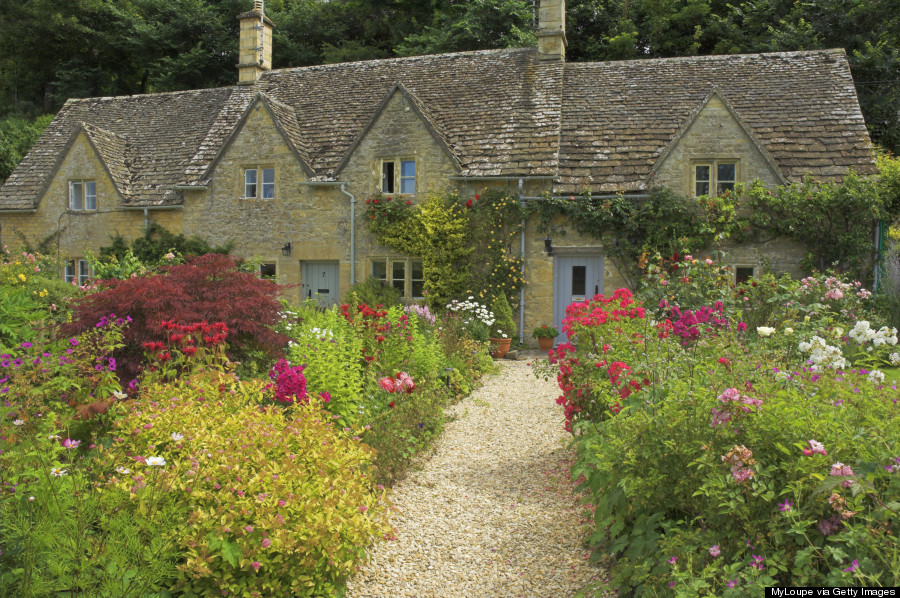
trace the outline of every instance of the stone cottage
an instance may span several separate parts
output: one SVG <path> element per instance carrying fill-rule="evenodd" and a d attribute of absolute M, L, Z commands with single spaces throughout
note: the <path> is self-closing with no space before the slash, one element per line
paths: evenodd
<path fill-rule="evenodd" d="M 361 201 L 379 191 L 417 201 L 429 192 L 453 190 L 470 195 L 492 186 L 512 187 L 523 199 L 549 193 L 566 196 L 588 190 L 599 195 L 620 193 L 637 196 L 660 184 L 687 194 L 714 193 L 758 178 L 770 185 L 799 181 L 805 175 L 839 182 L 849 169 L 872 172 L 874 157 L 844 51 L 836 50 L 567 64 L 564 0 L 541 0 L 537 48 L 482 51 L 271 70 L 272 26 L 257 0 L 253 11 L 240 15 L 240 61 L 236 86 L 147 95 L 69 100 L 0 191 L 0 243 L 16 245 L 24 238 L 34 245 L 54 234 L 62 277 L 81 281 L 90 276 L 84 253 L 108 244 L 112 233 L 135 239 L 154 221 L 173 232 L 202 236 L 212 243 L 234 242 L 234 255 L 263 259 L 262 273 L 296 286 L 291 297 L 336 302 L 351 284 L 373 275 L 391 282 L 410 300 L 421 294 L 422 262 L 378 245 L 363 223 Z M 520 333 L 541 324 L 560 321 L 565 306 L 573 300 L 624 284 L 595 238 L 572 235 L 553 240 L 552 255 L 545 250 L 545 239 L 530 223 L 521 238 L 526 285 L 520 296 Z M 779 269 L 795 272 L 801 254 L 782 245 L 738 248 L 729 256 L 744 277 L 766 259 Z"/>

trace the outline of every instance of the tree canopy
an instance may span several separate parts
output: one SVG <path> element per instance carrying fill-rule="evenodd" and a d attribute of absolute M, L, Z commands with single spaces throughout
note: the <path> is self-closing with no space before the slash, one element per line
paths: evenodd
<path fill-rule="evenodd" d="M 67 98 L 132 94 L 231 85 L 237 77 L 238 14 L 252 8 L 248 0 L 0 0 L 0 115 L 32 118 L 57 111 Z M 568 61 L 608 60 L 843 47 L 847 50 L 863 113 L 875 141 L 900 154 L 900 8 L 897 0 L 748 0 L 740 3 L 723 0 L 567 0 Z M 277 68 L 408 55 L 534 45 L 535 3 L 531 0 L 267 0 L 266 13 L 275 23 L 273 65 Z M 0 139 L 22 126 L 0 126 Z"/>

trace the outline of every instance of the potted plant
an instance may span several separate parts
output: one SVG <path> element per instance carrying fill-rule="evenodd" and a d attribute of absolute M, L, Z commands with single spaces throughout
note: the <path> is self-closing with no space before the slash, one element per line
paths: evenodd
<path fill-rule="evenodd" d="M 512 339 L 517 333 L 517 327 L 514 320 L 512 310 L 504 293 L 501 293 L 494 302 L 492 309 L 496 319 L 491 329 L 490 341 L 492 346 L 492 356 L 497 359 L 503 359 L 509 350 Z"/>
<path fill-rule="evenodd" d="M 549 351 L 553 346 L 554 339 L 558 336 L 559 332 L 555 327 L 543 325 L 534 329 L 532 336 L 537 339 L 539 347 L 542 351 Z"/>

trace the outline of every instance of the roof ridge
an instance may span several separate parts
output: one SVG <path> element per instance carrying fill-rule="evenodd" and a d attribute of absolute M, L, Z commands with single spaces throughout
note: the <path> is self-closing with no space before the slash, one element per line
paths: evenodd
<path fill-rule="evenodd" d="M 801 50 L 758 53 L 718 54 L 668 57 L 651 57 L 631 59 L 575 62 L 566 62 L 566 67 L 576 67 L 603 64 L 637 64 L 667 62 L 715 61 L 736 58 L 765 58 L 806 56 L 836 54 L 847 56 L 844 48 L 831 48 L 829 49 Z"/>
<path fill-rule="evenodd" d="M 281 68 L 268 70 L 261 75 L 260 82 L 274 74 L 281 74 L 290 72 L 324 70 L 334 69 L 362 64 L 376 65 L 391 62 L 397 62 L 435 59 L 447 57 L 461 57 L 493 54 L 536 53 L 537 47 L 527 47 L 523 48 L 507 48 L 478 50 L 433 54 L 424 54 L 412 56 L 403 56 L 344 62 Z"/>
<path fill-rule="evenodd" d="M 103 101 L 123 100 L 167 96 L 187 95 L 192 94 L 216 91 L 232 90 L 244 86 L 234 85 L 225 86 L 161 92 L 155 92 L 131 94 L 114 96 L 98 96 L 83 98 L 71 98 L 67 99 L 64 105 Z"/>

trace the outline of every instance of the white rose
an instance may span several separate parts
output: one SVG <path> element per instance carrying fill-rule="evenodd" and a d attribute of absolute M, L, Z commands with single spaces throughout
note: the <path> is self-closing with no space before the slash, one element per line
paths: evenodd
<path fill-rule="evenodd" d="M 757 333 L 762 337 L 766 337 L 770 336 L 776 332 L 775 328 L 769 327 L 757 327 Z"/>

